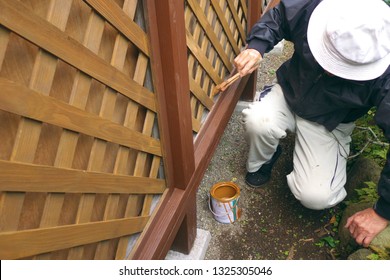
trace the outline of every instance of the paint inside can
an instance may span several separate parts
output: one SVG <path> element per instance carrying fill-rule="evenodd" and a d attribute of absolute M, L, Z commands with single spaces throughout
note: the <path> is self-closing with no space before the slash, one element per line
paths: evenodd
<path fill-rule="evenodd" d="M 233 182 L 219 182 L 213 186 L 210 190 L 210 209 L 213 214 L 215 219 L 219 222 L 224 223 L 232 223 L 239 219 L 241 215 L 241 209 L 239 209 L 238 204 L 239 199 L 240 195 L 240 187 Z"/>

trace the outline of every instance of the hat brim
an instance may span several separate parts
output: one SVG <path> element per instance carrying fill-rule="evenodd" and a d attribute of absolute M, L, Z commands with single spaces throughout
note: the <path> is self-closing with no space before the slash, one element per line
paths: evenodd
<path fill-rule="evenodd" d="M 335 53 L 332 53 L 325 43 L 325 36 L 328 21 L 332 14 L 344 10 L 340 7 L 343 1 L 333 0 L 324 0 L 315 8 L 310 18 L 308 27 L 307 36 L 309 47 L 316 61 L 327 71 L 336 76 L 346 79 L 360 81 L 375 79 L 383 74 L 389 66 L 390 62 L 390 54 L 375 62 L 366 64 L 358 64 L 350 62 L 349 61 L 340 59 Z"/>

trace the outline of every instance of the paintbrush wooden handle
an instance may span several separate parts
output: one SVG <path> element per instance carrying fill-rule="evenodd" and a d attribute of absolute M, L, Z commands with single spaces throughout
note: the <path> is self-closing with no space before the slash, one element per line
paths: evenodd
<path fill-rule="evenodd" d="M 236 73 L 235 75 L 226 80 L 226 82 L 225 86 L 227 87 L 229 86 L 238 79 L 240 78 L 240 77 L 239 73 Z"/>
<path fill-rule="evenodd" d="M 236 74 L 220 84 L 216 86 L 215 90 L 216 92 L 220 91 L 224 91 L 233 83 L 238 79 L 240 78 L 240 77 L 239 73 L 236 73 Z"/>

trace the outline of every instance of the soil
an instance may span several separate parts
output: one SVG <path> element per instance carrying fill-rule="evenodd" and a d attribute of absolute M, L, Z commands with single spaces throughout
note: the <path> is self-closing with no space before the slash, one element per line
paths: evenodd
<path fill-rule="evenodd" d="M 338 240 L 334 230 L 336 224 L 331 223 L 331 219 L 338 213 L 338 208 L 316 211 L 305 208 L 294 198 L 287 185 L 286 176 L 292 169 L 292 156 L 294 144 L 294 135 L 290 135 L 281 142 L 283 152 L 273 169 L 271 180 L 258 190 L 246 186 L 244 179 L 246 172 L 245 166 L 248 150 L 247 144 L 244 138 L 243 127 L 240 121 L 242 115 L 238 111 L 233 114 L 202 181 L 197 194 L 197 204 L 198 227 L 210 232 L 211 238 L 205 258 L 209 260 L 223 260 L 227 259 L 244 260 L 256 259 L 271 260 L 290 259 L 321 260 L 338 258 L 333 242 Z M 242 211 L 241 217 L 231 224 L 224 224 L 217 221 L 209 208 L 209 191 L 214 184 L 225 181 L 234 181 L 240 188 L 240 196 L 238 204 Z M 270 84 L 275 77 L 275 72 L 279 65 L 291 56 L 294 47 L 286 41 L 282 54 L 266 54 L 258 72 L 258 87 L 259 91 L 266 84 Z"/>

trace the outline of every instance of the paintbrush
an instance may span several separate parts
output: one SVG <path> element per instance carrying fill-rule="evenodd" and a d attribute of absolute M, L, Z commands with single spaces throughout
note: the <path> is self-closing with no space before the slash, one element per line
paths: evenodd
<path fill-rule="evenodd" d="M 240 77 L 239 73 L 236 73 L 235 75 L 229 78 L 220 84 L 215 87 L 213 91 L 213 95 L 217 94 L 217 93 L 225 91 L 228 87 L 238 79 L 240 78 Z"/>

